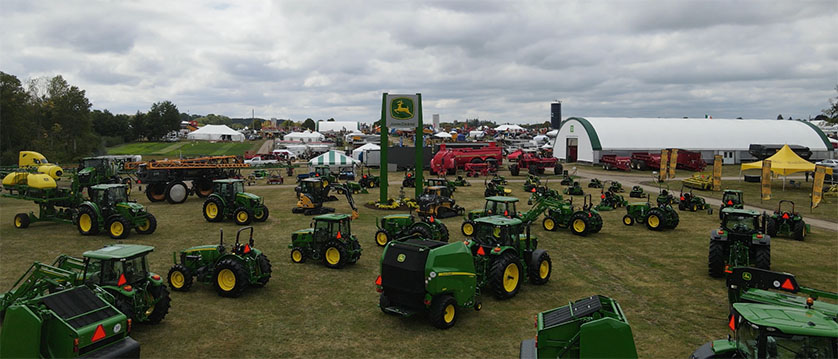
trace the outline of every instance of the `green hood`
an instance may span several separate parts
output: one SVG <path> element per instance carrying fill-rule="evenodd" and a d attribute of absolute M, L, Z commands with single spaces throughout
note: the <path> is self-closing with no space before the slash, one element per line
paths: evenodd
<path fill-rule="evenodd" d="M 242 197 L 251 201 L 254 201 L 258 203 L 261 203 L 261 197 L 251 193 L 244 192 L 236 193 L 237 197 Z"/>
<path fill-rule="evenodd" d="M 133 212 L 140 212 L 144 210 L 144 206 L 140 204 L 132 202 L 121 202 L 117 204 L 117 206 L 127 208 Z"/>

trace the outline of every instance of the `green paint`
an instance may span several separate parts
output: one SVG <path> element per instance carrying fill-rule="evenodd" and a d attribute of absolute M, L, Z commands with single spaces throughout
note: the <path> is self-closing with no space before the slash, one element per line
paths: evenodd
<path fill-rule="evenodd" d="M 582 125 L 588 135 L 592 145 L 592 149 L 596 151 L 602 150 L 601 144 L 597 134 L 595 130 L 591 124 L 587 119 L 580 117 L 571 117 L 562 122 L 562 126 L 571 121 L 576 121 Z M 573 125 L 571 125 L 571 132 L 573 132 Z"/>
<path fill-rule="evenodd" d="M 387 169 L 388 165 L 388 157 L 387 155 L 389 146 L 388 131 L 386 124 L 386 105 L 387 93 L 383 93 L 382 99 L 381 116 L 379 126 L 380 124 L 380 188 L 379 203 L 387 203 L 388 197 L 388 173 Z"/>
<path fill-rule="evenodd" d="M 820 128 L 807 121 L 799 121 L 807 125 L 815 131 L 816 133 L 820 138 L 824 144 L 826 148 L 827 151 L 832 151 L 833 149 L 832 145 L 827 137 Z"/>

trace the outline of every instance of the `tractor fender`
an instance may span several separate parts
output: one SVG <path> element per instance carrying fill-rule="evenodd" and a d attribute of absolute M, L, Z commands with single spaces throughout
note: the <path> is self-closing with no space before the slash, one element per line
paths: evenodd
<path fill-rule="evenodd" d="M 411 229 L 409 230 L 413 230 L 414 228 L 423 227 L 432 232 L 433 232 L 434 226 L 438 226 L 435 221 L 433 225 L 429 223 L 425 222 L 416 222 L 412 224 L 409 228 Z"/>
<path fill-rule="evenodd" d="M 542 254 L 547 252 L 546 250 L 542 249 L 536 249 L 536 250 L 532 252 L 528 261 L 528 266 L 534 266 L 537 264 L 536 262 L 541 255 Z"/>
<path fill-rule="evenodd" d="M 235 254 L 230 253 L 226 253 L 217 258 L 215 262 L 215 264 L 219 263 L 223 260 L 228 259 L 232 259 L 236 261 L 244 263 L 245 262 L 243 258 Z"/>
<path fill-rule="evenodd" d="M 99 220 L 104 221 L 100 207 L 94 203 L 90 201 L 85 201 L 79 206 L 79 210 L 84 207 L 90 207 L 94 212 Z"/>
<path fill-rule="evenodd" d="M 163 280 L 162 276 L 158 275 L 157 274 L 152 272 L 148 272 L 147 278 L 150 286 L 155 287 L 159 287 L 157 286 L 163 285 Z M 156 275 L 157 279 L 154 279 Z"/>
<path fill-rule="evenodd" d="M 766 234 L 763 234 L 763 238 L 756 238 L 752 239 L 752 245 L 759 246 L 770 246 L 770 236 Z"/>
<path fill-rule="evenodd" d="M 725 233 L 724 235 L 718 233 L 718 229 L 716 230 L 712 230 L 710 234 L 710 237 L 711 241 L 720 242 L 726 242 L 728 241 L 728 237 Z"/>
<path fill-rule="evenodd" d="M 508 246 L 500 246 L 501 250 L 499 251 L 495 251 L 494 248 L 488 251 L 489 255 L 494 256 L 500 256 L 507 252 L 511 251 L 516 257 L 518 257 L 518 253 L 516 249 L 512 247 Z"/>
<path fill-rule="evenodd" d="M 111 294 L 115 297 L 119 296 L 123 297 L 132 298 L 138 291 L 133 289 L 132 287 L 130 291 L 127 291 L 122 287 L 111 285 L 107 285 L 109 286 L 103 286 L 104 290 L 105 289 Z"/>
<path fill-rule="evenodd" d="M 378 221 L 383 221 L 383 219 L 379 219 L 378 217 L 375 217 L 375 224 L 377 229 L 382 229 L 383 224 L 379 224 L 381 223 Z"/>

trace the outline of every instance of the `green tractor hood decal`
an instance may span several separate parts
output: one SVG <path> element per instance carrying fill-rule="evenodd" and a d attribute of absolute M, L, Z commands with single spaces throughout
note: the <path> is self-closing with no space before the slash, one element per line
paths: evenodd
<path fill-rule="evenodd" d="M 144 206 L 140 204 L 132 202 L 121 202 L 117 204 L 117 206 L 129 209 L 133 212 L 140 212 L 144 210 Z"/>
<path fill-rule="evenodd" d="M 244 198 L 252 201 L 261 202 L 261 197 L 251 193 L 243 192 L 241 192 L 236 194 L 238 198 L 239 197 Z"/>

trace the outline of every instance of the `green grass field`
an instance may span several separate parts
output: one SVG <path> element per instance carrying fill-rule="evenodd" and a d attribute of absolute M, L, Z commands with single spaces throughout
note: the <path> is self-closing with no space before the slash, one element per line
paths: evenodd
<path fill-rule="evenodd" d="M 534 337 L 533 318 L 536 313 L 597 293 L 618 299 L 630 322 L 641 358 L 665 358 L 686 357 L 702 343 L 728 335 L 726 316 L 728 307 L 724 281 L 707 276 L 708 233 L 719 225 L 716 214 L 682 212 L 679 228 L 666 232 L 652 232 L 641 226 L 625 227 L 620 221 L 626 210 L 602 212 L 605 223 L 600 233 L 586 237 L 571 236 L 568 231 L 545 232 L 539 222 L 532 227 L 541 248 L 548 249 L 554 268 L 549 283 L 538 287 L 525 282 L 517 296 L 503 302 L 484 295 L 482 312 L 463 311 L 455 327 L 444 331 L 431 327 L 423 315 L 406 319 L 383 314 L 377 307 L 378 295 L 374 288 L 382 249 L 374 244 L 375 218 L 396 212 L 370 210 L 360 205 L 378 198 L 378 192 L 355 196 L 362 215 L 351 225 L 364 250 L 358 263 L 337 271 L 317 263 L 291 264 L 289 245 L 291 231 L 308 227 L 311 217 L 290 213 L 295 201 L 293 185 L 273 186 L 259 185 L 249 190 L 264 197 L 272 215 L 267 222 L 255 224 L 255 243 L 273 262 L 273 277 L 265 288 L 248 290 L 238 299 L 220 298 L 209 284 L 195 284 L 189 293 L 172 293 L 172 308 L 161 325 L 135 325 L 132 336 L 141 343 L 144 357 L 396 357 L 419 358 L 456 357 L 471 358 L 518 357 L 519 341 Z M 37 209 L 31 202 L 1 198 L 0 207 L 0 291 L 6 291 L 34 261 L 51 262 L 59 253 L 78 254 L 114 242 L 105 235 L 84 237 L 68 224 L 37 223 L 22 231 L 12 228 L 13 214 Z M 133 197 L 155 214 L 159 223 L 157 232 L 149 236 L 131 235 L 125 242 L 156 246 L 150 257 L 151 270 L 165 276 L 172 264 L 172 252 L 194 245 L 218 243 L 219 228 L 225 229 L 225 243 L 230 243 L 238 227 L 230 221 L 210 225 L 201 215 L 202 200 L 192 197 L 182 204 L 151 203 L 138 191 Z M 803 243 L 781 238 L 772 240 L 772 269 L 794 273 L 802 285 L 838 292 L 838 235 L 815 228 Z M 454 196 L 467 210 L 482 206 L 483 180 L 471 180 L 473 186 L 459 188 Z M 464 239 L 460 233 L 461 217 L 443 219 L 452 234 L 451 241 Z M 521 197 L 520 210 L 528 209 L 521 183 L 509 183 L 514 195 Z M 348 213 L 346 201 L 330 202 L 339 212 Z M 391 180 L 401 180 L 401 173 L 392 173 Z M 392 186 L 390 196 L 397 197 L 398 187 Z M 550 180 L 551 187 L 559 188 L 558 180 Z M 581 204 L 581 197 L 576 196 L 573 203 Z"/>
<path fill-rule="evenodd" d="M 189 157 L 206 156 L 235 155 L 242 155 L 245 151 L 258 150 L 263 141 L 227 142 L 218 142 L 212 143 L 208 141 L 181 141 L 177 142 L 139 142 L 129 143 L 109 148 L 107 149 L 109 155 L 143 155 L 144 157 L 165 158 L 171 158 L 181 156 Z"/>

